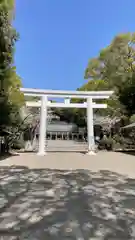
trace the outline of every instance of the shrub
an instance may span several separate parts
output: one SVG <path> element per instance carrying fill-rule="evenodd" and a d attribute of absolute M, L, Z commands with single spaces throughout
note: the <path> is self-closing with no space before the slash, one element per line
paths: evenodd
<path fill-rule="evenodd" d="M 20 140 L 21 139 L 17 140 L 18 139 L 14 140 L 12 145 L 12 149 L 19 150 L 23 148 L 24 148 L 24 141 Z"/>
<path fill-rule="evenodd" d="M 118 144 L 123 145 L 125 142 L 125 138 L 122 136 L 118 135 L 114 135 L 113 138 L 116 144 Z"/>
<path fill-rule="evenodd" d="M 104 137 L 100 140 L 98 148 L 101 150 L 105 149 L 109 151 L 113 150 L 113 146 L 114 142 L 112 138 L 110 137 L 105 137 L 107 136 Z"/>
<path fill-rule="evenodd" d="M 113 150 L 113 146 L 114 142 L 112 138 L 110 137 L 106 139 L 106 145 L 105 143 L 106 150 L 110 151 Z"/>
<path fill-rule="evenodd" d="M 133 132 L 133 135 L 131 131 L 128 135 L 129 136 L 124 137 L 124 136 L 115 135 L 113 138 L 115 142 L 115 148 L 118 149 L 116 148 L 126 149 L 135 148 L 135 143 L 134 136 L 135 136 Z"/>

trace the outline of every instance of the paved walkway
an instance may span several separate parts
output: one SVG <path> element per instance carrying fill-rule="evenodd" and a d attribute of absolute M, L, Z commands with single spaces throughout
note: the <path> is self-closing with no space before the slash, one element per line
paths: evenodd
<path fill-rule="evenodd" d="M 44 157 L 38 157 L 32 154 L 23 154 L 9 158 L 0 162 L 0 239 L 9 240 L 27 240 L 41 240 L 45 239 L 50 240 L 76 239 L 80 240 L 99 239 L 101 240 L 105 239 L 112 240 L 135 239 L 135 157 L 118 153 L 111 153 L 100 152 L 95 157 L 77 153 L 50 153 Z"/>
<path fill-rule="evenodd" d="M 10 166 L 14 165 L 19 166 L 25 166 L 31 169 L 35 168 L 42 169 L 46 168 L 53 169 L 74 169 L 72 170 L 79 169 L 85 169 L 93 171 L 106 170 L 107 170 L 127 175 L 130 177 L 135 177 L 135 156 L 125 154 L 121 153 L 109 152 L 99 152 L 94 156 L 90 156 L 86 154 L 81 153 L 69 152 L 56 152 L 51 153 L 48 153 L 46 156 L 42 157 L 35 155 L 37 154 L 29 153 L 23 153 L 18 156 L 11 157 L 5 160 L 0 162 L 0 166 Z"/>

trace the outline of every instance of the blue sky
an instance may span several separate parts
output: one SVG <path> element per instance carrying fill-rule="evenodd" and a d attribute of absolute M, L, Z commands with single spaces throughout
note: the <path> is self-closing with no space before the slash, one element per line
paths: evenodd
<path fill-rule="evenodd" d="M 15 26 L 20 35 L 20 39 L 16 46 L 15 63 L 17 67 L 17 71 L 22 79 L 24 87 L 28 87 L 48 89 L 74 90 L 86 82 L 84 79 L 84 71 L 90 57 L 94 57 L 98 54 L 99 50 L 109 44 L 112 39 L 116 34 L 131 31 L 131 32 L 135 31 L 135 0 L 53 0 L 16 0 L 16 13 Z"/>

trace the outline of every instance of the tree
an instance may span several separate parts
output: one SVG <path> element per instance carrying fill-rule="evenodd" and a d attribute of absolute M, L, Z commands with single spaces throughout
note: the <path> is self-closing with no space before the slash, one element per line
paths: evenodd
<path fill-rule="evenodd" d="M 108 83 L 110 88 L 114 88 L 119 90 L 119 88 L 123 87 L 123 83 L 126 83 L 131 77 L 132 79 L 132 73 L 134 72 L 135 68 L 135 36 L 134 32 L 133 34 L 127 33 L 129 34 L 123 34 L 116 36 L 109 46 L 104 49 L 101 50 L 98 57 L 90 60 L 86 69 L 85 74 L 85 78 L 88 79 L 92 79 L 96 80 L 98 79 L 103 80 Z"/>
<path fill-rule="evenodd" d="M 14 16 L 14 1 L 12 0 L 1 0 L 0 3 L 0 130 L 4 132 L 4 131 L 8 130 L 10 133 L 8 138 L 6 138 L 6 142 L 7 144 L 17 137 L 18 132 L 21 125 L 21 120 L 20 109 L 24 103 L 24 97 L 22 93 L 20 91 L 20 87 L 22 86 L 20 77 L 16 74 L 16 69 L 14 65 L 14 56 L 15 44 L 18 39 L 18 35 L 12 25 L 12 21 Z"/>
<path fill-rule="evenodd" d="M 21 85 L 21 81 L 19 77 L 17 76 L 15 67 L 14 66 L 14 55 L 15 43 L 18 39 L 18 35 L 15 30 L 12 26 L 13 11 L 14 1 L 9 1 L 3 0 L 0 4 L 0 114 L 1 116 L 0 121 L 0 126 L 1 128 L 5 128 L 12 125 L 12 123 L 19 119 L 19 110 L 23 103 L 24 103 L 24 99 L 22 94 L 21 94 L 19 89 Z"/>
<path fill-rule="evenodd" d="M 119 99 L 121 103 L 125 106 L 128 116 L 132 116 L 130 115 L 135 114 L 135 73 L 133 73 L 132 77 L 129 82 L 126 83 L 124 87 L 123 87 L 119 93 Z"/>
<path fill-rule="evenodd" d="M 125 114 L 125 109 L 128 115 L 132 114 L 133 108 L 135 109 L 134 104 L 134 99 L 133 95 L 134 89 L 135 55 L 135 33 L 129 33 L 127 34 L 123 34 L 116 36 L 109 46 L 101 50 L 98 57 L 90 60 L 86 69 L 85 74 L 85 78 L 90 80 L 85 87 L 85 89 L 90 87 L 91 89 L 100 90 L 110 90 L 110 89 L 114 90 L 114 94 L 112 98 L 108 101 L 108 105 L 113 105 L 113 109 L 121 111 L 114 111 L 119 115 L 123 113 Z M 92 86 L 95 85 L 95 87 Z"/>
<path fill-rule="evenodd" d="M 131 124 L 135 122 L 135 114 L 133 114 L 130 118 L 130 122 Z"/>

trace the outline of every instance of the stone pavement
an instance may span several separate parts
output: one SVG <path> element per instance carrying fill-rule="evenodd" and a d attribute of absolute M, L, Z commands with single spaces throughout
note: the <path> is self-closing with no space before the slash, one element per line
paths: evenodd
<path fill-rule="evenodd" d="M 95 156 L 87 156 L 82 154 L 70 153 L 51 153 L 44 157 L 38 157 L 32 154 L 22 154 L 5 160 L 0 162 L 0 239 L 7 240 L 27 240 L 41 240 L 45 239 L 49 240 L 76 239 L 81 240 L 88 239 L 112 240 L 135 239 L 135 185 L 134 172 L 135 170 L 134 157 L 126 155 L 113 153 L 104 153 L 100 152 Z"/>
<path fill-rule="evenodd" d="M 133 156 L 125 154 L 113 152 L 106 152 L 103 151 L 99 152 L 94 156 L 90 156 L 84 153 L 74 152 L 51 152 L 47 153 L 47 155 L 43 157 L 37 156 L 36 154 L 30 153 L 23 153 L 19 155 L 21 156 L 16 156 L 10 157 L 3 161 L 0 161 L 0 167 L 3 166 L 13 166 L 11 165 L 20 166 L 25 166 L 29 168 L 41 168 L 46 169 L 44 168 L 55 169 L 65 169 L 63 170 L 72 169 L 74 170 L 79 169 L 85 169 L 93 171 L 106 170 L 112 171 L 115 172 L 133 177 L 135 178 L 135 156 Z"/>

